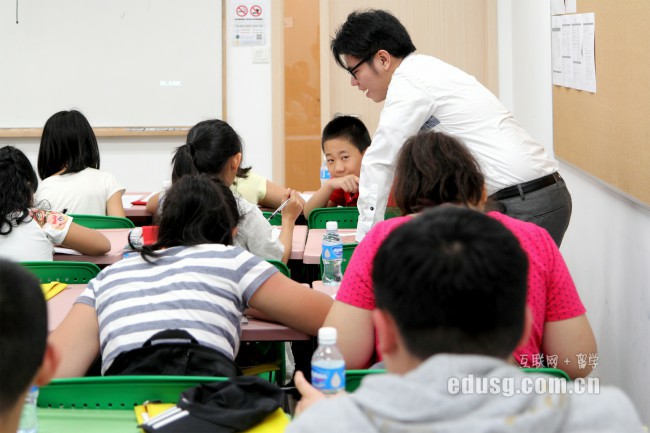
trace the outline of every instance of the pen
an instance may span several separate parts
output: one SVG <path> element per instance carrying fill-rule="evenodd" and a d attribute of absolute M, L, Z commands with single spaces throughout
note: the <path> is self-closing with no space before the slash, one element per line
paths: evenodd
<path fill-rule="evenodd" d="M 271 221 L 272 218 L 278 213 L 287 205 L 290 200 L 290 198 L 289 198 L 283 202 L 271 215 L 267 220 L 267 221 Z"/>

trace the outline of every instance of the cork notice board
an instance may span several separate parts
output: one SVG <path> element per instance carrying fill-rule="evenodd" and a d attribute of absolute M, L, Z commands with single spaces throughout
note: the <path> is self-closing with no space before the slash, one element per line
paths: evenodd
<path fill-rule="evenodd" d="M 593 175 L 640 202 L 650 205 L 650 38 L 648 34 L 650 30 L 650 0 L 613 1 L 609 0 L 579 0 L 578 13 L 595 12 L 595 46 L 597 94 L 557 86 L 553 86 L 554 143 L 556 156 Z"/>

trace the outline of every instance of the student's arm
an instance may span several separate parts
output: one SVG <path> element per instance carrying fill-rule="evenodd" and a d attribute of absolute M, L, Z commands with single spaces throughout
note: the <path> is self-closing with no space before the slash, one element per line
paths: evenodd
<path fill-rule="evenodd" d="M 122 197 L 124 190 L 121 190 L 116 192 L 110 196 L 106 203 L 106 215 L 111 216 L 122 217 L 126 217 L 122 202 Z"/>
<path fill-rule="evenodd" d="M 351 369 L 363 369 L 368 368 L 372 360 L 375 350 L 375 339 L 374 326 L 372 320 L 372 310 L 363 309 L 342 302 L 336 301 L 332 306 L 323 325 L 336 328 L 337 330 L 337 345 L 343 356 L 346 362 L 346 368 Z"/>
<path fill-rule="evenodd" d="M 597 356 L 597 346 L 593 332 L 587 317 L 583 315 L 568 319 L 549 322 L 545 322 L 542 345 L 542 351 L 547 356 L 558 355 L 557 367 L 565 371 L 573 379 L 580 377 L 585 377 L 590 374 L 593 369 L 588 364 L 581 369 L 578 360 L 578 355 L 583 356 L 586 361 L 591 356 Z M 565 358 L 569 360 L 569 364 L 564 362 Z"/>
<path fill-rule="evenodd" d="M 290 257 L 292 249 L 293 235 L 293 230 L 295 226 L 295 221 L 302 211 L 302 204 L 299 199 L 299 193 L 292 189 L 289 195 L 290 201 L 281 212 L 282 216 L 282 220 L 281 231 L 278 239 L 284 245 L 284 251 L 282 261 L 286 264 Z"/>
<path fill-rule="evenodd" d="M 101 232 L 82 226 L 72 222 L 66 236 L 61 244 L 63 247 L 73 249 L 85 255 L 98 256 L 108 253 L 111 249 L 111 243 Z"/>
<path fill-rule="evenodd" d="M 264 197 L 259 201 L 259 205 L 265 208 L 273 209 L 277 209 L 282 203 L 286 198 L 286 194 L 288 189 L 281 186 L 267 179 L 266 182 L 266 193 Z"/>
<path fill-rule="evenodd" d="M 329 200 L 330 197 L 335 190 L 340 189 L 352 194 L 358 192 L 359 181 L 359 177 L 354 175 L 347 175 L 342 177 L 329 179 L 319 190 L 314 193 L 310 199 L 305 205 L 303 211 L 303 213 L 307 219 L 312 210 L 316 208 L 330 207 L 335 206 L 333 202 Z"/>
<path fill-rule="evenodd" d="M 309 288 L 290 279 L 278 272 L 269 278 L 258 288 L 249 301 L 250 307 L 261 312 L 264 318 L 279 322 L 299 331 L 312 335 L 317 335 L 319 329 L 322 325 L 333 302 L 331 297 Z"/>
<path fill-rule="evenodd" d="M 152 213 L 150 214 L 156 215 L 158 209 L 159 203 L 160 192 L 158 192 L 150 197 L 147 202 L 146 207 L 147 212 Z"/>
<path fill-rule="evenodd" d="M 56 378 L 73 377 L 82 377 L 99 354 L 99 329 L 95 309 L 87 305 L 78 303 L 74 305 L 61 324 L 49 335 L 49 343 L 53 345 L 59 353 L 61 358 L 55 374 Z"/>

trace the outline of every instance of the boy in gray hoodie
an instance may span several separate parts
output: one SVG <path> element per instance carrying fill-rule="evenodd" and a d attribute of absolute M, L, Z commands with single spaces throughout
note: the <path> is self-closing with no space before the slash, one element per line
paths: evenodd
<path fill-rule="evenodd" d="M 287 432 L 500 432 L 644 432 L 643 427 L 629 399 L 618 389 L 599 386 L 597 378 L 581 379 L 571 383 L 546 375 L 525 373 L 508 361 L 513 350 L 526 339 L 532 320 L 526 309 L 527 258 L 515 237 L 497 221 L 481 213 L 464 208 L 440 207 L 426 212 L 392 232 L 376 254 L 372 273 L 377 308 L 373 313 L 373 320 L 388 374 L 366 376 L 357 392 L 327 398 L 306 382 L 301 373 L 296 374 L 296 384 L 302 395 L 295 420 L 288 427 Z"/>

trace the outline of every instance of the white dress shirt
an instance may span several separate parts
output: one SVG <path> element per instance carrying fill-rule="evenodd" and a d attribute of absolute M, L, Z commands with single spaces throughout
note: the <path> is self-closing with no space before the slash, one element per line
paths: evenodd
<path fill-rule="evenodd" d="M 422 130 L 433 129 L 456 137 L 466 144 L 479 163 L 486 179 L 488 194 L 513 185 L 542 177 L 558 170 L 558 163 L 548 155 L 543 146 L 530 137 L 498 99 L 472 76 L 457 68 L 431 56 L 412 54 L 402 60 L 392 77 L 377 129 L 370 146 L 364 155 L 361 170 L 358 206 L 360 214 L 357 230 L 357 241 L 361 240 L 376 222 L 383 220 L 387 201 L 392 185 L 397 154 L 406 139 Z"/>

